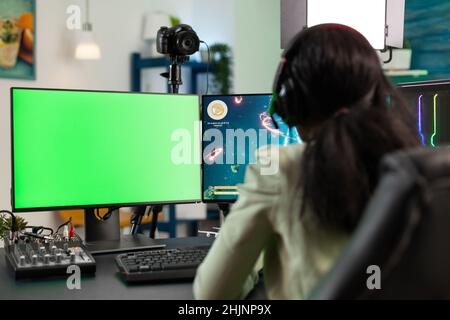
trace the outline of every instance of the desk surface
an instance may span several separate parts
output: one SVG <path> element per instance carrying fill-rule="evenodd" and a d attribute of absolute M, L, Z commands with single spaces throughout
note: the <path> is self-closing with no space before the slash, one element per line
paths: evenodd
<path fill-rule="evenodd" d="M 121 278 L 115 263 L 114 258 L 117 254 L 96 256 L 97 268 L 96 277 L 84 278 L 81 283 L 81 290 L 68 290 L 66 284 L 66 279 L 43 279 L 28 281 L 15 281 L 7 269 L 3 248 L 0 251 L 0 300 L 14 300 L 18 299 L 27 300 L 33 299 L 48 300 L 160 300 L 193 300 L 192 283 L 176 283 L 127 285 Z M 166 244 L 168 249 L 172 248 L 205 245 L 213 240 L 206 238 L 187 238 L 185 239 L 175 239 L 159 240 L 162 244 Z M 260 299 L 264 297 L 261 289 L 258 289 L 250 298 Z"/>

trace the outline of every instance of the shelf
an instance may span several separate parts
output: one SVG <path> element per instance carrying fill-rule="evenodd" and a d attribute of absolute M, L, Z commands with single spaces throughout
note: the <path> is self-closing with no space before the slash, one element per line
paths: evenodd
<path fill-rule="evenodd" d="M 426 70 L 385 70 L 385 74 L 389 77 L 393 84 L 396 85 L 402 83 L 412 82 L 423 81 L 429 80 L 429 72 Z"/>
<path fill-rule="evenodd" d="M 170 61 L 164 57 L 158 58 L 143 58 L 140 53 L 132 53 L 131 70 L 131 91 L 136 92 L 141 92 L 141 77 L 143 69 L 160 68 L 164 67 L 168 69 L 170 65 Z M 208 64 L 195 61 L 190 61 L 182 65 L 183 68 L 190 68 L 192 72 L 191 73 L 191 94 L 197 94 L 197 75 L 208 72 Z"/>

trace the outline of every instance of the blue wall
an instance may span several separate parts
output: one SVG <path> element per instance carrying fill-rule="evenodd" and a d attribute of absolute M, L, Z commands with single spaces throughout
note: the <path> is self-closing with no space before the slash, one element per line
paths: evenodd
<path fill-rule="evenodd" d="M 429 71 L 431 78 L 436 79 L 450 78 L 450 0 L 406 0 L 405 34 L 405 38 L 411 41 L 413 52 L 412 69 L 424 69 Z"/>

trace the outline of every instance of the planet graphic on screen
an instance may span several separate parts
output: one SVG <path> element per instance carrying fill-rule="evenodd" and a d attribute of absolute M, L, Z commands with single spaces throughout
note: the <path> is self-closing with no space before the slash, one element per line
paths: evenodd
<path fill-rule="evenodd" d="M 205 199 L 214 200 L 216 198 L 215 193 L 215 188 L 210 186 L 204 193 L 204 197 Z"/>
<path fill-rule="evenodd" d="M 227 116 L 228 112 L 228 107 L 226 103 L 220 100 L 215 100 L 209 104 L 207 110 L 209 117 L 216 121 L 224 119 Z"/>

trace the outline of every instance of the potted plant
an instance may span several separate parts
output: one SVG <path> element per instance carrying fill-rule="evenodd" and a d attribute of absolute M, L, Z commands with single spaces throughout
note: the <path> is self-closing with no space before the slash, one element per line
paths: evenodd
<path fill-rule="evenodd" d="M 229 45 L 225 44 L 218 43 L 211 46 L 210 50 L 211 52 L 211 65 L 213 76 L 213 85 L 215 92 L 221 94 L 226 95 L 230 93 L 232 85 L 232 65 L 233 61 L 232 56 L 232 51 Z"/>
<path fill-rule="evenodd" d="M 7 217 L 3 215 L 0 215 L 0 241 L 3 240 L 7 239 L 12 226 L 12 217 Z M 18 230 L 22 231 L 23 230 L 27 227 L 27 222 L 21 217 L 16 217 L 18 216 L 15 217 L 16 221 L 16 225 L 18 229 Z"/>
<path fill-rule="evenodd" d="M 19 53 L 21 38 L 21 29 L 17 25 L 14 20 L 2 20 L 0 23 L 0 67 L 10 69 L 15 67 L 17 62 L 17 58 Z"/>
<path fill-rule="evenodd" d="M 4 217 L 0 215 L 0 241 L 1 241 L 6 238 L 8 231 L 6 225 L 6 221 Z"/>

